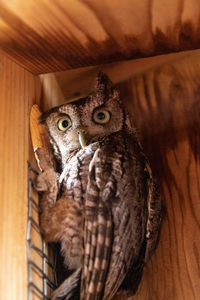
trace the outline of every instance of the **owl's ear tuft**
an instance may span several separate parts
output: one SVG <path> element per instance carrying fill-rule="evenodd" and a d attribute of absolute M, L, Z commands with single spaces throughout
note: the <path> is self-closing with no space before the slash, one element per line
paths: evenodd
<path fill-rule="evenodd" d="M 98 93 L 102 94 L 106 94 L 106 93 L 110 88 L 112 85 L 112 83 L 108 76 L 104 73 L 103 72 L 99 72 L 96 78 L 95 91 Z"/>
<path fill-rule="evenodd" d="M 117 101 L 121 103 L 120 92 L 118 88 L 114 87 L 111 89 L 112 98 Z"/>

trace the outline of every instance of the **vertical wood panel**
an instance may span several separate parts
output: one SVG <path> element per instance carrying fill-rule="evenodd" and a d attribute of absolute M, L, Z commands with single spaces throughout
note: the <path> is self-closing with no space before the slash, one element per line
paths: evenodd
<path fill-rule="evenodd" d="M 198 300 L 200 293 L 200 275 L 199 271 L 200 243 L 200 187 L 199 183 L 200 171 L 200 124 L 199 120 L 200 114 L 200 55 L 172 64 L 165 65 L 136 77 L 121 85 L 126 102 L 133 115 L 141 136 L 145 152 L 150 159 L 154 171 L 160 183 L 162 195 L 166 206 L 166 217 L 163 223 L 163 227 L 159 246 L 155 254 L 147 265 L 141 285 L 137 294 L 133 299 L 138 300 Z"/>
<path fill-rule="evenodd" d="M 4 57 L 0 54 L 0 147 L 0 203 L 1 207 L 0 212 L 0 221 L 1 219 L 0 231 L 0 299 L 9 300 L 27 300 L 27 266 L 26 243 L 27 219 L 27 161 L 29 158 L 30 147 L 29 128 L 29 112 L 31 106 L 39 96 L 40 85 L 37 78 Z"/>

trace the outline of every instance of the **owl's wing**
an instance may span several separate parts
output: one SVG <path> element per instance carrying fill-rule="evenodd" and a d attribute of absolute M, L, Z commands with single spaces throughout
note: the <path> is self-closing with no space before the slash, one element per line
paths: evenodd
<path fill-rule="evenodd" d="M 86 192 L 85 209 L 84 240 L 84 247 L 85 251 L 84 256 L 84 264 L 82 272 L 81 293 L 81 300 L 96 300 L 101 299 L 103 291 L 107 273 L 111 248 L 112 238 L 112 222 L 111 211 L 103 201 L 103 196 L 98 184 L 98 168 L 97 164 L 101 163 L 98 159 L 98 150 L 97 150 L 90 165 L 87 190 Z"/>
<path fill-rule="evenodd" d="M 118 233 L 114 238 L 112 255 L 110 261 L 110 267 L 108 272 L 107 281 L 104 292 L 104 300 L 108 300 L 112 299 L 119 289 L 124 281 L 127 275 L 130 271 L 134 273 L 133 279 L 131 283 L 132 285 L 132 290 L 136 289 L 140 281 L 143 269 L 144 256 L 146 244 L 146 239 L 139 241 L 140 246 L 135 246 L 141 249 L 134 251 L 134 243 L 133 222 L 132 217 L 125 204 L 121 202 L 121 205 L 117 207 L 120 211 L 121 220 L 120 224 L 118 228 Z M 142 234 L 138 232 L 138 237 L 136 237 L 136 240 L 140 240 L 139 236 L 143 237 Z"/>
<path fill-rule="evenodd" d="M 101 299 L 108 300 L 112 298 L 119 288 L 130 268 L 134 263 L 134 259 L 138 259 L 145 239 L 146 211 L 145 200 L 138 197 L 140 188 L 131 181 L 134 175 L 130 176 L 130 167 L 129 162 L 123 164 L 123 157 L 118 157 L 113 154 L 104 158 L 103 151 L 97 150 L 90 165 L 87 192 L 85 203 L 84 247 L 85 248 L 84 263 L 82 274 L 81 295 L 81 300 L 97 300 Z M 119 200 L 118 192 L 122 193 L 124 201 Z M 134 195 L 138 203 L 133 207 L 134 199 Z"/>
<path fill-rule="evenodd" d="M 151 256 L 156 247 L 158 243 L 161 225 L 163 214 L 163 207 L 160 195 L 158 189 L 157 183 L 153 177 L 151 169 L 148 162 L 140 147 L 140 156 L 142 161 L 144 165 L 144 170 L 146 174 L 146 184 L 144 180 L 144 188 L 146 185 L 146 202 L 144 205 L 143 216 L 141 216 L 142 223 L 143 223 L 142 227 L 145 226 L 145 234 L 143 238 L 143 242 L 141 239 L 141 245 L 138 256 L 133 262 L 126 275 L 121 285 L 119 290 L 127 292 L 129 295 L 133 295 L 136 292 L 142 276 L 144 266 Z M 132 251 L 130 245 L 131 244 L 126 244 L 126 251 L 128 255 L 131 255 L 130 251 Z M 107 288 L 109 296 L 110 284 L 108 284 Z M 130 224 L 129 229 L 131 230 L 133 224 Z M 112 296 L 114 295 L 114 291 L 116 288 L 113 290 Z M 123 212 L 123 208 L 119 210 Z M 133 236 L 137 237 L 137 234 L 133 235 Z M 114 281 L 113 284 L 116 287 Z M 107 299 L 113 299 L 111 297 Z"/>

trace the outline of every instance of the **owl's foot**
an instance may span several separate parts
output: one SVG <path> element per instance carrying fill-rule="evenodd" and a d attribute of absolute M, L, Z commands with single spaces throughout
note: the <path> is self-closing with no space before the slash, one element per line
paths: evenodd
<path fill-rule="evenodd" d="M 55 190 L 58 191 L 58 186 L 59 174 L 55 172 L 56 171 L 52 168 L 49 168 L 45 170 L 37 176 L 36 176 L 34 181 L 33 182 L 34 188 L 39 192 L 47 192 L 51 193 L 55 191 Z"/>
<path fill-rule="evenodd" d="M 39 175 L 36 175 L 33 181 L 33 185 L 35 189 L 39 192 L 43 192 L 42 202 L 45 198 L 45 201 L 51 203 L 51 204 L 56 202 L 57 197 L 59 189 L 59 178 L 60 174 L 58 174 L 55 170 L 53 166 L 53 164 L 49 156 L 42 148 L 38 148 L 36 153 L 37 155 L 38 164 L 40 167 L 42 171 Z"/>
<path fill-rule="evenodd" d="M 42 192 L 42 196 L 40 202 L 40 204 L 41 208 L 50 206 L 56 202 L 59 189 L 59 177 L 58 175 L 53 168 L 50 168 L 45 170 L 36 177 L 34 181 L 34 187 L 38 192 Z"/>
<path fill-rule="evenodd" d="M 57 187 L 59 178 L 59 174 L 55 171 L 53 164 L 53 163 L 50 157 L 43 148 L 37 148 L 35 152 L 37 159 L 38 165 L 42 171 L 35 179 L 34 182 L 34 186 L 37 191 L 43 191 L 41 192 L 47 191 L 51 191 L 53 187 L 54 188 Z"/>

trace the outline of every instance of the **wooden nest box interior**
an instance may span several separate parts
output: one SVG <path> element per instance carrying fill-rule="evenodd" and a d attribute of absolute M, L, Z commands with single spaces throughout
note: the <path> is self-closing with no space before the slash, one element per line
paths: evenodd
<path fill-rule="evenodd" d="M 199 300 L 200 294 L 200 124 L 200 0 L 127 0 L 123 1 L 95 0 L 70 0 L 66 1 L 56 0 L 14 0 L 1 0 L 0 5 L 0 163 L 1 168 L 0 179 L 1 224 L 0 229 L 0 300 L 43 300 L 52 287 L 45 283 L 50 279 L 55 284 L 54 273 L 51 273 L 47 259 L 53 264 L 55 258 L 45 243 L 36 224 L 33 230 L 27 225 L 31 217 L 38 223 L 37 195 L 32 189 L 29 181 L 30 169 L 27 165 L 28 160 L 32 167 L 36 167 L 30 136 L 29 121 L 31 106 L 36 103 L 44 111 L 54 106 L 86 96 L 92 91 L 96 75 L 101 71 L 105 72 L 119 89 L 121 97 L 134 119 L 146 155 L 158 180 L 166 211 L 158 247 L 147 265 L 139 288 L 132 300 Z M 31 274 L 29 259 L 40 267 Z M 30 248 L 26 241 L 30 239 L 31 234 L 32 243 L 43 252 Z M 35 288 L 30 296 L 30 282 L 37 285 L 43 295 Z M 125 296 L 117 296 L 114 300 L 126 300 Z"/>

